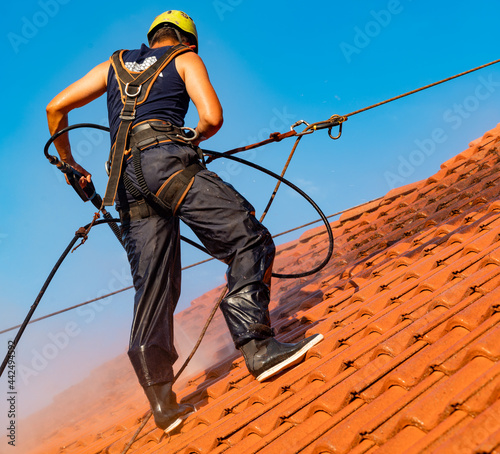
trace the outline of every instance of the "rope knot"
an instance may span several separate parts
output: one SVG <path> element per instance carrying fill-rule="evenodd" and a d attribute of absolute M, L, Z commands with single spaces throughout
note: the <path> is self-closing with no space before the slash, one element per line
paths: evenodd
<path fill-rule="evenodd" d="M 88 238 L 88 235 L 95 222 L 99 219 L 100 215 L 100 210 L 98 210 L 94 215 L 92 221 L 87 229 L 83 227 L 81 227 L 76 231 L 75 235 L 79 235 L 82 239 L 80 243 L 71 251 L 72 253 L 86 242 Z"/>

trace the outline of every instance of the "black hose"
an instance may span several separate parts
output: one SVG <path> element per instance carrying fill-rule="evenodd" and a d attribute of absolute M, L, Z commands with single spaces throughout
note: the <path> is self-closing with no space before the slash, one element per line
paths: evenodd
<path fill-rule="evenodd" d="M 47 142 L 44 148 L 44 153 L 47 158 L 52 163 L 56 160 L 57 162 L 58 158 L 57 157 L 48 153 L 48 148 L 49 150 L 51 144 L 59 137 L 64 134 L 72 130 L 85 127 L 102 130 L 108 132 L 110 131 L 109 127 L 91 123 L 78 123 L 80 124 L 71 125 L 64 128 L 52 135 Z"/>
<path fill-rule="evenodd" d="M 329 223 L 326 217 L 317 204 L 303 191 L 295 185 L 281 176 L 263 167 L 235 156 L 209 150 L 201 150 L 205 153 L 220 158 L 226 158 L 246 165 L 264 173 L 282 182 L 298 193 L 310 203 L 320 216 L 324 223 L 329 237 L 329 245 L 326 257 L 320 264 L 311 270 L 302 273 L 294 274 L 288 274 L 272 273 L 273 277 L 285 279 L 292 279 L 305 277 L 316 273 L 326 266 L 330 259 L 333 253 L 334 243 L 333 234 Z M 109 132 L 109 127 L 91 123 L 79 123 L 64 128 L 53 135 L 47 142 L 44 148 L 44 153 L 51 163 L 55 164 L 58 160 L 57 156 L 49 155 L 48 150 L 51 144 L 60 136 L 74 129 L 81 128 L 93 128 Z M 202 246 L 181 236 L 182 240 L 187 243 L 210 255 L 210 253 Z M 110 227 L 115 227 L 113 230 L 117 231 L 116 224 L 110 223 Z"/>
<path fill-rule="evenodd" d="M 47 288 L 58 269 L 79 238 L 85 237 L 83 231 L 87 229 L 92 224 L 90 223 L 76 232 L 75 235 L 59 258 L 58 260 L 49 274 L 40 291 L 35 301 L 31 307 L 14 340 L 9 345 L 8 351 L 0 368 L 0 378 L 3 373 L 11 356 L 15 349 L 24 331 L 43 296 Z M 93 225 L 98 225 L 104 223 L 109 223 L 116 222 L 116 219 L 104 219 L 95 221 Z"/>
<path fill-rule="evenodd" d="M 226 158 L 246 165 L 262 172 L 282 182 L 298 193 L 310 203 L 320 216 L 324 223 L 328 234 L 329 241 L 329 245 L 326 257 L 320 264 L 311 270 L 302 273 L 294 274 L 288 274 L 272 273 L 273 277 L 284 279 L 292 279 L 305 277 L 314 274 L 318 272 L 327 265 L 333 253 L 334 241 L 332 230 L 327 218 L 317 204 L 303 191 L 298 187 L 286 179 L 275 173 L 263 167 L 249 161 L 230 155 L 225 155 L 222 153 L 209 150 L 201 150 L 206 154 L 215 156 L 219 158 Z"/>

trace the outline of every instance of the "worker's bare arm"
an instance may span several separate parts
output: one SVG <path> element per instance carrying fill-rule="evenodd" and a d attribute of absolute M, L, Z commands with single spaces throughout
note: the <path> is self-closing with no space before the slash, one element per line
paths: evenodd
<path fill-rule="evenodd" d="M 108 61 L 100 64 L 94 68 L 83 77 L 59 93 L 48 105 L 46 109 L 49 130 L 51 135 L 68 126 L 68 113 L 75 108 L 82 107 L 106 92 L 107 84 L 107 76 L 110 64 Z M 56 148 L 62 160 L 78 170 L 90 180 L 90 174 L 75 162 L 67 135 L 63 135 L 55 141 Z"/>
<path fill-rule="evenodd" d="M 179 74 L 185 83 L 187 91 L 198 112 L 199 120 L 196 129 L 201 137 L 197 142 L 208 138 L 214 135 L 220 128 L 223 122 L 223 117 L 222 108 L 216 93 L 210 81 L 205 65 L 199 56 L 191 51 L 176 58 L 176 67 Z"/>

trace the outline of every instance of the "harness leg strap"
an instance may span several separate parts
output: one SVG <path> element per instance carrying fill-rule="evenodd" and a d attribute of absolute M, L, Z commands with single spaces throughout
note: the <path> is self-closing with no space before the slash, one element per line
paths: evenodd
<path fill-rule="evenodd" d="M 204 166 L 197 162 L 195 162 L 187 167 L 183 170 L 175 174 L 163 184 L 156 194 L 156 195 L 164 204 L 169 206 L 173 215 L 174 215 L 181 204 L 194 181 L 195 176 L 199 171 L 204 170 Z"/>

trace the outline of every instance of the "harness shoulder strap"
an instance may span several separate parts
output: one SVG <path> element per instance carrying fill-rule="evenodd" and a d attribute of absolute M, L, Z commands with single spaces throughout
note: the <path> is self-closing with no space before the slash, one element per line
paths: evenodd
<path fill-rule="evenodd" d="M 110 162 L 110 170 L 108 182 L 105 194 L 103 200 L 102 206 L 112 206 L 115 200 L 118 183 L 122 174 L 123 160 L 127 146 L 131 126 L 135 116 L 137 106 L 146 100 L 153 84 L 163 69 L 176 57 L 181 54 L 193 50 L 182 43 L 172 47 L 152 65 L 137 75 L 127 69 L 123 60 L 123 56 L 124 50 L 115 52 L 111 57 L 111 63 L 116 75 L 120 91 L 123 108 L 120 114 L 121 121 L 117 133 L 115 144 L 111 151 Z"/>

